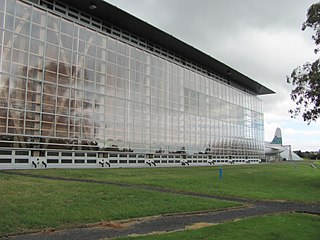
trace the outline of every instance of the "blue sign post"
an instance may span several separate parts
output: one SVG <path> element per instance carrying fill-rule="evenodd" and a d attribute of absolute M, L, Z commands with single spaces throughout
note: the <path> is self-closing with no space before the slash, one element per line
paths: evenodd
<path fill-rule="evenodd" d="M 222 167 L 220 167 L 219 172 L 219 179 L 222 180 L 223 175 L 223 171 Z"/>

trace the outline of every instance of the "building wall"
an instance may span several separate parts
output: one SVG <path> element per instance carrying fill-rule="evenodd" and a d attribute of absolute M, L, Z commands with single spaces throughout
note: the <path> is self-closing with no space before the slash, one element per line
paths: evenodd
<path fill-rule="evenodd" d="M 45 9 L 15 0 L 0 0 L 0 145 L 5 146 L 25 148 L 61 148 L 106 150 L 115 149 L 145 153 L 163 152 L 210 153 L 214 155 L 240 158 L 259 157 L 264 154 L 264 147 L 262 101 L 255 95 L 230 86 L 220 77 L 207 75 L 135 44 L 120 39 L 115 35 L 104 33 L 73 20 L 52 13 Z"/>

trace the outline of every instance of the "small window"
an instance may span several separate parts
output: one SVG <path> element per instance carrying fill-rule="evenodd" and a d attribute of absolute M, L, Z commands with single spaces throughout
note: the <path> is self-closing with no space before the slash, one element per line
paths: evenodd
<path fill-rule="evenodd" d="M 62 159 L 61 162 L 63 164 L 71 164 L 72 163 L 72 159 Z"/>
<path fill-rule="evenodd" d="M 26 164 L 28 163 L 28 159 L 15 159 L 15 163 Z"/>
<path fill-rule="evenodd" d="M 116 160 L 110 160 L 110 164 L 117 164 L 119 162 Z"/>
<path fill-rule="evenodd" d="M 84 164 L 85 162 L 85 160 L 83 159 L 76 159 L 75 162 L 77 164 Z"/>
<path fill-rule="evenodd" d="M 0 159 L 0 164 L 11 163 L 11 159 Z"/>
<path fill-rule="evenodd" d="M 17 151 L 16 150 L 15 155 L 29 155 L 29 151 Z"/>
<path fill-rule="evenodd" d="M 49 164 L 58 164 L 59 163 L 58 159 L 48 159 L 47 162 Z"/>
<path fill-rule="evenodd" d="M 47 152 L 47 156 L 59 156 L 59 152 Z"/>
<path fill-rule="evenodd" d="M 72 156 L 72 153 L 70 152 L 62 152 L 62 156 Z"/>
<path fill-rule="evenodd" d="M 90 164 L 96 164 L 96 160 L 87 160 L 87 163 Z"/>
<path fill-rule="evenodd" d="M 9 151 L 0 150 L 0 155 L 11 155 L 12 153 L 13 152 Z"/>

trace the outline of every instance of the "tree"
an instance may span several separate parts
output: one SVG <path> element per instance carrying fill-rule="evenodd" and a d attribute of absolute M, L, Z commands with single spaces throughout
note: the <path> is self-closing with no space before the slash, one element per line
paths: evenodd
<path fill-rule="evenodd" d="M 290 94 L 291 98 L 296 104 L 296 108 L 289 110 L 291 117 L 295 118 L 300 115 L 302 116 L 304 121 L 308 122 L 308 124 L 320 118 L 320 59 L 318 59 L 312 63 L 307 62 L 302 66 L 300 66 L 293 70 L 290 76 L 287 77 L 287 82 L 292 84 L 294 87 Z M 314 4 L 308 9 L 307 14 L 307 19 L 302 26 L 302 30 L 309 28 L 313 29 L 316 33 L 311 37 L 315 42 L 316 47 L 314 51 L 316 55 L 320 50 L 320 2 Z"/>

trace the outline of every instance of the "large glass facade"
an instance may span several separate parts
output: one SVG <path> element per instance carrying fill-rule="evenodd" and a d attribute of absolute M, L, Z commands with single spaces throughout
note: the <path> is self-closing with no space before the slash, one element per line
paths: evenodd
<path fill-rule="evenodd" d="M 113 148 L 140 153 L 154 153 L 185 152 L 189 154 L 204 153 L 227 157 L 260 157 L 264 151 L 264 147 L 262 101 L 255 95 L 224 83 L 217 77 L 208 76 L 203 73 L 131 43 L 122 40 L 111 34 L 105 34 L 99 31 L 32 5 L 15 0 L 0 0 L 0 144 L 24 148 L 35 147 L 43 149 L 69 147 L 80 149 L 88 148 L 106 150 Z"/>

